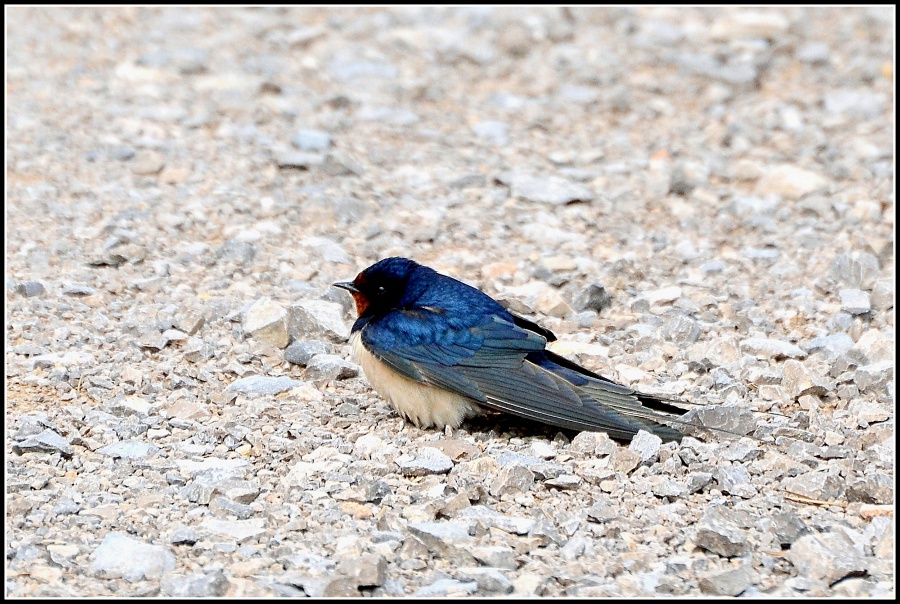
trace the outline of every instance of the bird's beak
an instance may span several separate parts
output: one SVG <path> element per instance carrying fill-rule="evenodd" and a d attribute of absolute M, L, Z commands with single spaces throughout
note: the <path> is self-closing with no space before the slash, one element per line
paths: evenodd
<path fill-rule="evenodd" d="M 356 288 L 352 282 L 337 282 L 332 284 L 335 287 L 339 288 L 344 289 L 352 293 L 360 293 L 360 291 Z"/>

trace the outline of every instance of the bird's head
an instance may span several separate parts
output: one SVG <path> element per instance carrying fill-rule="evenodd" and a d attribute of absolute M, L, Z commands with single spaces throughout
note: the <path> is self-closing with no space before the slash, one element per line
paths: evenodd
<path fill-rule="evenodd" d="M 392 257 L 381 260 L 359 273 L 352 282 L 340 282 L 332 284 L 336 287 L 348 290 L 354 299 L 359 317 L 380 315 L 400 306 L 404 297 L 407 293 L 407 285 L 410 277 L 416 270 L 425 268 L 410 259 L 398 257 Z"/>

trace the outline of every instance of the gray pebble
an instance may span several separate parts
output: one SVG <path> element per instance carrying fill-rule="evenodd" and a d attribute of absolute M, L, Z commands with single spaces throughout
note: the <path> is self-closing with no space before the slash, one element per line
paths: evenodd
<path fill-rule="evenodd" d="M 840 529 L 826 533 L 804 535 L 792 544 L 786 555 L 787 559 L 796 567 L 800 576 L 826 582 L 829 586 L 850 575 L 858 575 L 866 572 L 868 565 L 862 554 L 849 538 Z"/>
<path fill-rule="evenodd" d="M 288 312 L 283 306 L 266 297 L 254 303 L 244 314 L 243 325 L 244 331 L 257 339 L 268 342 L 280 349 L 286 347 L 289 341 L 288 324 Z"/>
<path fill-rule="evenodd" d="M 97 289 L 88 285 L 79 283 L 65 283 L 62 288 L 62 294 L 70 296 L 92 296 L 98 293 Z"/>
<path fill-rule="evenodd" d="M 66 457 L 72 456 L 75 451 L 68 441 L 53 430 L 46 429 L 38 434 L 26 438 L 20 441 L 13 443 L 13 451 L 18 454 L 37 451 L 45 452 L 58 453 Z"/>
<path fill-rule="evenodd" d="M 553 176 L 540 177 L 522 173 L 514 173 L 497 177 L 501 182 L 509 186 L 514 197 L 538 203 L 544 203 L 552 205 L 560 205 L 578 201 L 590 201 L 594 199 L 594 193 L 582 186 L 574 184 L 559 177 Z"/>
<path fill-rule="evenodd" d="M 741 555 L 746 551 L 748 546 L 746 532 L 736 525 L 731 514 L 720 506 L 713 506 L 706 510 L 701 519 L 693 540 L 699 546 L 711 552 L 724 557 L 732 557 Z"/>
<path fill-rule="evenodd" d="M 41 282 L 35 281 L 26 281 L 17 284 L 15 287 L 15 291 L 20 295 L 26 297 L 35 297 L 43 295 L 46 291 L 44 286 Z"/>
<path fill-rule="evenodd" d="M 320 153 L 308 151 L 281 150 L 275 153 L 275 161 L 279 168 L 294 169 L 300 169 L 307 170 L 323 166 L 326 161 L 326 156 Z"/>
<path fill-rule="evenodd" d="M 289 346 L 284 351 L 284 361 L 305 367 L 309 360 L 318 354 L 327 354 L 331 352 L 331 345 L 317 340 L 304 340 L 300 342 L 295 342 Z"/>
<path fill-rule="evenodd" d="M 198 534 L 193 528 L 185 527 L 181 527 L 172 532 L 169 538 L 169 542 L 174 545 L 192 545 L 201 539 Z"/>
<path fill-rule="evenodd" d="M 103 447 L 97 450 L 98 453 L 116 458 L 139 460 L 155 455 L 160 451 L 160 447 L 138 440 L 124 440 Z"/>
<path fill-rule="evenodd" d="M 457 575 L 463 580 L 472 581 L 476 581 L 478 592 L 485 593 L 496 593 L 507 594 L 512 593 L 514 586 L 504 574 L 498 568 L 472 567 L 464 567 L 456 570 Z"/>
<path fill-rule="evenodd" d="M 641 429 L 632 439 L 628 449 L 638 454 L 642 463 L 649 464 L 658 459 L 662 438 Z"/>
<path fill-rule="evenodd" d="M 697 341 L 701 332 L 700 326 L 698 322 L 688 317 L 679 315 L 669 320 L 660 327 L 660 336 L 666 340 L 678 344 L 691 344 Z"/>
<path fill-rule="evenodd" d="M 600 284 L 592 283 L 585 287 L 577 294 L 573 300 L 573 307 L 577 310 L 581 311 L 590 310 L 600 313 L 610 307 L 612 303 L 610 295 L 604 287 Z"/>
<path fill-rule="evenodd" d="M 235 238 L 231 238 L 224 243 L 221 247 L 216 250 L 216 256 L 223 261 L 232 261 L 242 265 L 248 264 L 253 261 L 257 253 L 257 249 L 255 245 Z"/>
<path fill-rule="evenodd" d="M 291 305 L 289 309 L 289 329 L 291 337 L 298 340 L 307 339 L 317 336 L 324 336 L 333 342 L 345 342 L 349 336 L 349 329 L 343 319 L 343 310 L 339 304 L 320 300 L 301 300 Z"/>
<path fill-rule="evenodd" d="M 534 483 L 534 473 L 529 469 L 523 465 L 511 465 L 503 468 L 497 478 L 490 486 L 490 492 L 495 498 L 505 494 L 515 495 L 527 492 L 531 489 Z"/>
<path fill-rule="evenodd" d="M 844 481 L 827 470 L 821 470 L 808 472 L 799 476 L 785 478 L 782 483 L 785 491 L 813 499 L 823 501 L 835 500 L 843 495 L 844 487 Z"/>
<path fill-rule="evenodd" d="M 188 575 L 168 575 L 164 577 L 160 585 L 161 593 L 169 597 L 186 598 L 215 597 L 222 597 L 226 596 L 230 584 L 222 569 L 207 573 L 199 572 Z"/>
<path fill-rule="evenodd" d="M 387 562 L 383 556 L 375 554 L 364 554 L 362 557 L 342 560 L 338 566 L 338 571 L 347 576 L 350 581 L 358 587 L 375 587 L 383 585 L 387 578 Z"/>
<path fill-rule="evenodd" d="M 842 289 L 839 293 L 842 309 L 846 312 L 852 315 L 857 315 L 867 313 L 871 311 L 871 302 L 867 293 L 858 289 Z"/>
<path fill-rule="evenodd" d="M 462 521 L 467 522 L 470 527 L 477 523 L 482 525 L 486 528 L 494 527 L 504 531 L 520 535 L 528 534 L 535 526 L 535 520 L 528 518 L 522 518 L 507 516 L 482 505 L 476 505 L 463 509 L 456 515 L 456 519 Z"/>
<path fill-rule="evenodd" d="M 292 138 L 291 141 L 294 146 L 303 151 L 327 151 L 331 144 L 331 135 L 327 132 L 321 130 L 311 129 L 301 129 L 296 132 Z"/>
<path fill-rule="evenodd" d="M 414 592 L 413 597 L 456 597 L 474 593 L 478 591 L 478 583 L 475 581 L 459 581 L 451 579 L 440 579 Z"/>
<path fill-rule="evenodd" d="M 516 552 L 507 546 L 480 546 L 472 548 L 472 554 L 478 561 L 487 566 L 507 570 L 516 570 L 518 566 L 516 559 Z"/>
<path fill-rule="evenodd" d="M 299 386 L 305 383 L 285 376 L 273 377 L 256 375 L 238 379 L 224 389 L 228 392 L 237 392 L 242 394 L 275 395 Z"/>
<path fill-rule="evenodd" d="M 438 474 L 445 474 L 451 471 L 454 464 L 450 458 L 441 451 L 433 447 L 424 447 L 417 452 L 413 458 L 405 461 L 398 461 L 398 465 L 403 475 L 408 476 L 422 476 Z"/>
<path fill-rule="evenodd" d="M 834 359 L 844 354 L 854 346 L 854 341 L 847 333 L 840 333 L 819 337 L 812 339 L 807 346 L 808 353 L 820 353 L 828 360 Z"/>
<path fill-rule="evenodd" d="M 748 353 L 770 358 L 804 358 L 807 353 L 797 346 L 793 344 L 780 340 L 768 338 L 746 338 L 739 343 L 742 350 Z"/>
<path fill-rule="evenodd" d="M 149 544 L 117 532 L 109 532 L 90 556 L 91 560 L 90 569 L 100 577 L 108 579 L 121 578 L 131 583 L 145 579 L 150 580 L 158 580 L 166 573 L 172 571 L 176 565 L 176 559 L 167 547 Z"/>
<path fill-rule="evenodd" d="M 213 518 L 205 519 L 199 527 L 218 537 L 223 537 L 227 539 L 232 540 L 239 544 L 250 541 L 266 533 L 268 529 L 265 528 L 265 519 L 257 518 L 246 520 L 229 520 Z"/>
<path fill-rule="evenodd" d="M 485 139 L 495 145 L 506 145 L 509 141 L 508 137 L 510 128 L 509 124 L 505 122 L 492 120 L 487 120 L 478 122 L 472 125 L 473 132 L 480 137 Z"/>
<path fill-rule="evenodd" d="M 746 591 L 752 585 L 753 579 L 752 568 L 748 565 L 743 565 L 738 568 L 719 573 L 708 575 L 700 580 L 699 585 L 702 592 L 708 594 L 722 596 L 735 597 Z"/>
<path fill-rule="evenodd" d="M 349 379 L 358 376 L 360 372 L 360 366 L 345 360 L 339 356 L 331 354 L 316 354 L 308 361 L 304 377 L 315 382 Z"/>

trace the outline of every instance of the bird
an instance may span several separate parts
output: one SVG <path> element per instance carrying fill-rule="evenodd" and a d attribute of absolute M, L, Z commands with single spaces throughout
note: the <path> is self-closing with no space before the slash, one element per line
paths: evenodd
<path fill-rule="evenodd" d="M 551 331 L 511 311 L 480 290 L 409 259 L 390 256 L 361 271 L 352 281 L 332 284 L 352 294 L 358 316 L 351 329 L 352 352 L 374 390 L 404 418 L 419 428 L 457 428 L 466 420 L 491 409 L 567 430 L 605 432 L 613 439 L 628 442 L 642 429 L 667 441 L 681 441 L 682 432 L 668 424 L 686 412 L 673 404 L 674 399 L 641 393 L 588 370 L 548 349 L 547 344 L 557 339 Z"/>

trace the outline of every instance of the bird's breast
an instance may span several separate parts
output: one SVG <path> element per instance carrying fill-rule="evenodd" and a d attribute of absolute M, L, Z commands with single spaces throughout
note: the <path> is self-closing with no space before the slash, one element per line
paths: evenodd
<path fill-rule="evenodd" d="M 362 341 L 360 330 L 351 335 L 351 343 L 354 355 L 371 385 L 380 396 L 386 400 L 404 417 L 419 427 L 435 427 L 442 428 L 448 425 L 456 429 L 466 418 L 480 414 L 480 409 L 474 401 L 458 394 L 426 384 L 417 382 L 399 374 L 366 349 Z"/>

